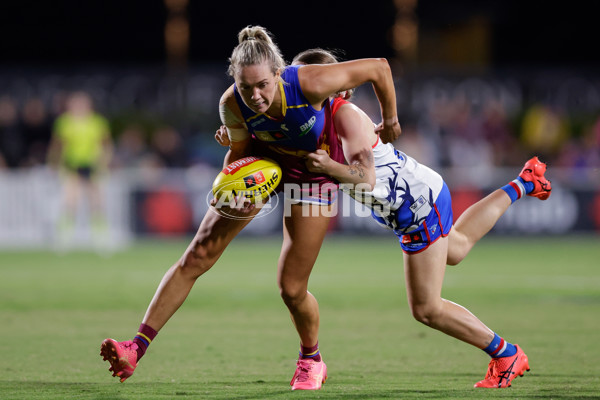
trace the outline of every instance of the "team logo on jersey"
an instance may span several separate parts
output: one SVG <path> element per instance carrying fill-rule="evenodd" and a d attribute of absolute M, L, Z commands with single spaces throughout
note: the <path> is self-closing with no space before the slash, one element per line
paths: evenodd
<path fill-rule="evenodd" d="M 255 131 L 254 133 L 258 139 L 262 141 L 271 142 L 289 139 L 289 137 L 284 133 L 280 131 Z"/>
<path fill-rule="evenodd" d="M 416 213 L 423 205 L 427 203 L 427 201 L 422 195 L 417 199 L 416 199 L 414 203 L 410 206 L 410 210 L 414 213 Z"/>
<path fill-rule="evenodd" d="M 306 135 L 315 124 L 316 122 L 316 116 L 312 116 L 307 122 L 300 126 L 300 130 L 301 132 L 299 135 L 300 137 Z"/>
<path fill-rule="evenodd" d="M 252 175 L 245 177 L 244 176 L 244 181 L 246 188 L 249 188 L 260 184 L 266 181 L 264 175 L 262 171 L 258 171 L 258 172 Z"/>

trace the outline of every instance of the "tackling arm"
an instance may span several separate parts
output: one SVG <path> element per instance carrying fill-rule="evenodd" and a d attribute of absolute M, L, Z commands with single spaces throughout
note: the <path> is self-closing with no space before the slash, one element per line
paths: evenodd
<path fill-rule="evenodd" d="M 372 83 L 381 108 L 382 122 L 378 128 L 385 143 L 393 141 L 400 135 L 401 131 L 397 116 L 397 108 L 394 84 L 390 66 L 386 59 L 380 58 L 371 58 L 324 65 L 306 65 L 299 69 L 298 75 L 303 92 L 312 105 L 320 105 L 323 101 L 336 93 L 357 87 L 367 82 Z"/>
<path fill-rule="evenodd" d="M 337 133 L 342 142 L 345 157 L 348 163 L 347 165 L 339 163 L 331 159 L 325 150 L 319 150 L 307 156 L 307 167 L 311 172 L 324 173 L 336 178 L 340 183 L 363 184 L 367 186 L 363 188 L 371 192 L 375 184 L 375 169 L 371 144 L 375 138 L 373 124 L 366 114 L 352 104 L 345 104 L 335 113 L 334 122 Z"/>

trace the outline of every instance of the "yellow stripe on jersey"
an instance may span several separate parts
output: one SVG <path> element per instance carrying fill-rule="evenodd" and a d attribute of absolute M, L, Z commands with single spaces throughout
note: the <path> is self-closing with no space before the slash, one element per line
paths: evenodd
<path fill-rule="evenodd" d="M 247 119 L 246 118 L 246 122 L 248 122 L 252 121 L 252 120 L 264 115 L 266 114 L 263 113 L 259 113 L 261 114 L 257 114 Z"/>
<path fill-rule="evenodd" d="M 282 111 L 283 117 L 285 117 L 287 108 L 287 100 L 285 94 L 283 83 L 283 81 L 281 80 L 279 80 L 279 88 L 282 101 Z"/>

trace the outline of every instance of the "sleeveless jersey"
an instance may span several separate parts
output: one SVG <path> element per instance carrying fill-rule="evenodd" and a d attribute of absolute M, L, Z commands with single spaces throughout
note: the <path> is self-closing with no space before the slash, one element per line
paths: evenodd
<path fill-rule="evenodd" d="M 310 173 L 306 167 L 304 157 L 319 148 L 326 150 L 331 158 L 341 163 L 345 162 L 341 145 L 337 138 L 333 124 L 330 101 L 326 102 L 321 110 L 314 109 L 303 94 L 298 79 L 298 69 L 302 66 L 287 66 L 282 74 L 279 88 L 282 100 L 282 118 L 275 119 L 263 113 L 256 113 L 246 106 L 241 97 L 236 86 L 234 84 L 234 94 L 248 130 L 251 134 L 252 154 L 271 158 L 282 166 L 282 185 L 278 186 L 280 191 L 288 183 L 296 184 L 302 187 L 300 198 L 295 200 L 317 203 L 331 203 L 337 190 L 337 180 L 327 175 Z"/>
<path fill-rule="evenodd" d="M 369 192 L 356 192 L 341 185 L 341 188 L 351 196 L 371 209 L 373 216 L 377 222 L 388 228 L 393 229 L 396 234 L 405 234 L 418 228 L 431 212 L 444 184 L 442 177 L 433 170 L 398 150 L 391 143 L 385 144 L 378 139 L 373 148 L 374 161 L 376 173 L 376 183 L 374 189 Z M 333 106 L 334 113 L 347 101 L 340 98 L 335 98 Z"/>

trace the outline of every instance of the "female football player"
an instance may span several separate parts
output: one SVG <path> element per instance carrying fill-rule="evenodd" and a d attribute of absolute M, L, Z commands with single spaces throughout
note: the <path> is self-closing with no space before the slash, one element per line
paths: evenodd
<path fill-rule="evenodd" d="M 220 115 L 231 136 L 230 149 L 224 159 L 224 166 L 247 155 L 263 155 L 272 158 L 282 166 L 284 184 L 295 184 L 301 189 L 289 195 L 290 212 L 284 215 L 282 248 L 278 264 L 278 283 L 282 299 L 288 308 L 300 339 L 300 353 L 291 389 L 319 389 L 327 374 L 318 346 L 319 312 L 316 299 L 307 289 L 309 277 L 326 233 L 337 189 L 335 179 L 373 187 L 375 179 L 371 148 L 367 137 L 350 138 L 342 150 L 350 162 L 342 165 L 342 152 L 331 122 L 329 96 L 371 81 L 381 106 L 382 122 L 377 129 L 383 140 L 392 141 L 400 134 L 393 81 L 390 68 L 385 59 L 363 59 L 328 65 L 286 66 L 279 50 L 266 30 L 259 26 L 248 26 L 238 34 L 239 43 L 230 56 L 229 72 L 235 83 L 225 91 L 220 102 Z M 133 374 L 138 362 L 155 336 L 186 299 L 196 279 L 213 266 L 230 242 L 260 210 L 248 206 L 246 218 L 231 218 L 236 210 L 216 210 L 212 206 L 201 223 L 196 235 L 183 255 L 164 275 L 133 340 L 120 342 L 107 338 L 101 345 L 101 355 L 111 363 L 110 371 L 124 381 Z M 329 175 L 309 172 L 303 158 L 319 148 L 329 151 L 332 158 L 340 161 L 339 167 L 330 168 Z M 374 130 L 370 120 L 360 119 L 359 123 L 366 129 Z"/>
<path fill-rule="evenodd" d="M 392 229 L 399 238 L 404 254 L 404 263 L 408 300 L 413 315 L 416 320 L 485 351 L 492 357 L 486 377 L 474 387 L 501 388 L 510 386 L 513 379 L 529 369 L 528 359 L 519 346 L 505 341 L 465 308 L 440 296 L 446 264 L 455 265 L 462 261 L 476 242 L 480 240 L 495 224 L 500 217 L 516 199 L 526 194 L 545 200 L 550 195 L 551 185 L 544 177 L 546 166 L 535 157 L 527 162 L 518 178 L 503 188 L 497 190 L 469 208 L 453 225 L 450 194 L 441 176 L 388 144 L 382 144 L 373 129 L 367 129 L 354 122 L 363 118 L 364 113 L 346 100 L 351 92 L 345 91 L 332 100 L 332 110 L 334 125 L 339 138 L 343 144 L 356 137 L 366 137 L 372 146 L 376 173 L 376 184 L 374 190 L 367 192 L 356 192 L 350 188 L 349 194 L 372 209 L 374 218 L 385 227 Z M 311 172 L 332 174 L 342 166 L 321 149 L 307 156 L 307 166 Z M 301 53 L 294 58 L 293 64 L 317 64 L 334 63 L 338 61 L 330 52 L 320 49 L 311 49 Z M 221 145 L 229 145 L 227 131 L 223 125 L 214 136 Z"/>

